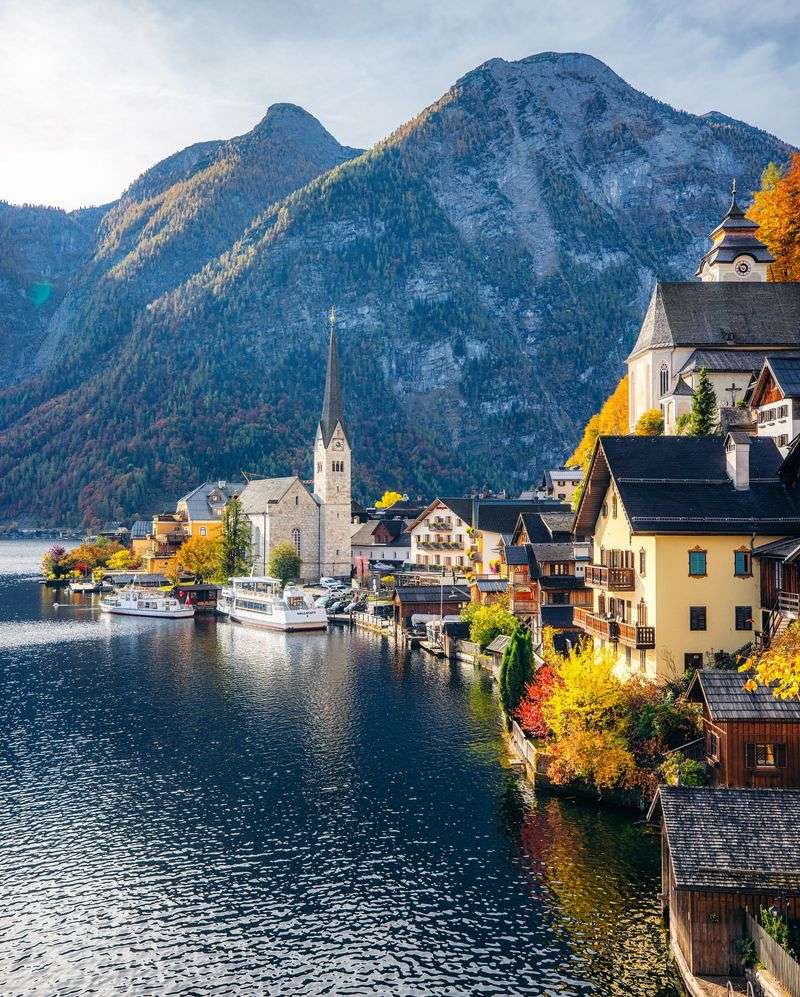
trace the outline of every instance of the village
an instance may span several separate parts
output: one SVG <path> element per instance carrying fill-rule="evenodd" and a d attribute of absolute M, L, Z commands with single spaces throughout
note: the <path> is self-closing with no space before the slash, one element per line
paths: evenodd
<path fill-rule="evenodd" d="M 425 504 L 390 490 L 370 508 L 352 498 L 352 452 L 343 399 L 335 314 L 331 318 L 325 393 L 313 450 L 313 482 L 294 476 L 201 482 L 164 511 L 71 552 L 54 547 L 45 566 L 50 582 L 164 588 L 202 612 L 215 612 L 222 587 L 235 574 L 306 586 L 331 626 L 355 626 L 442 659 L 476 664 L 494 675 L 508 723 L 508 748 L 538 789 L 578 792 L 607 804 L 644 808 L 662 838 L 662 899 L 674 959 L 690 994 L 721 995 L 757 986 L 763 994 L 800 994 L 800 701 L 797 688 L 770 682 L 770 663 L 797 653 L 800 612 L 800 284 L 766 281 L 771 254 L 738 204 L 734 187 L 731 202 L 692 281 L 657 283 L 627 363 L 627 428 L 592 440 L 585 461 L 549 469 L 519 497 L 485 494 L 431 496 Z"/>

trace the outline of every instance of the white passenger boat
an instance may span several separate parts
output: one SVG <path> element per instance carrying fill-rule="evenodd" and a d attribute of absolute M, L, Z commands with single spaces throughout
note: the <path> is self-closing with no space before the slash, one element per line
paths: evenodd
<path fill-rule="evenodd" d="M 69 590 L 75 593 L 92 593 L 100 590 L 98 585 L 92 578 L 77 578 L 69 581 Z"/>
<path fill-rule="evenodd" d="M 175 619 L 192 618 L 195 613 L 195 606 L 184 604 L 171 595 L 156 590 L 144 588 L 123 588 L 111 595 L 105 596 L 100 600 L 101 612 L 112 614 Z"/>
<path fill-rule="evenodd" d="M 281 580 L 265 576 L 231 578 L 228 585 L 223 588 L 217 603 L 217 610 L 232 620 L 243 624 L 281 631 L 323 630 L 327 628 L 327 616 L 324 607 L 315 606 L 312 599 L 300 587 L 292 585 L 282 586 Z"/>

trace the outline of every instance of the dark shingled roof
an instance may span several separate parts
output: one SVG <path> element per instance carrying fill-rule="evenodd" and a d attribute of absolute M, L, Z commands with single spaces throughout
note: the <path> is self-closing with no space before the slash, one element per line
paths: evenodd
<path fill-rule="evenodd" d="M 764 893 L 800 894 L 800 790 L 698 788 L 661 786 L 650 812 L 662 814 L 677 889 L 733 891 L 750 891 Z"/>
<path fill-rule="evenodd" d="M 485 593 L 505 593 L 508 588 L 508 579 L 488 579 L 478 578 L 475 583 L 479 591 Z"/>
<path fill-rule="evenodd" d="M 750 437 L 750 488 L 736 490 L 726 472 L 725 440 L 720 437 L 627 437 L 601 437 L 592 460 L 589 483 L 583 495 L 576 520 L 576 532 L 592 532 L 612 475 L 617 486 L 624 509 L 634 533 L 686 534 L 701 533 L 732 535 L 755 533 L 779 535 L 800 534 L 800 493 L 786 486 L 777 476 L 782 457 L 773 440 L 765 437 Z"/>
<path fill-rule="evenodd" d="M 745 691 L 744 684 L 750 676 L 739 672 L 710 669 L 702 669 L 697 671 L 687 691 L 687 697 L 695 701 L 705 699 L 712 721 L 735 721 L 739 720 L 800 722 L 800 699 L 788 700 L 775 699 L 771 688 L 761 686 L 754 692 Z"/>
<path fill-rule="evenodd" d="M 146 539 L 152 530 L 152 521 L 148 521 L 138 520 L 132 525 L 130 535 L 131 539 Z"/>
<path fill-rule="evenodd" d="M 788 537 L 755 547 L 752 552 L 754 557 L 767 557 L 779 559 L 787 563 L 793 563 L 800 555 L 800 538 L 796 537 Z"/>
<path fill-rule="evenodd" d="M 800 398 L 800 355 L 783 356 L 779 354 L 771 354 L 764 360 L 764 365 L 759 374 L 758 379 L 751 392 L 751 404 L 757 407 L 766 404 L 762 397 L 770 379 L 776 383 L 784 398 Z"/>
<path fill-rule="evenodd" d="M 800 347 L 800 282 L 724 282 L 658 282 L 630 357 L 652 348 L 679 346 L 706 347 Z"/>
<path fill-rule="evenodd" d="M 536 558 L 539 563 L 557 561 L 570 561 L 575 560 L 574 547 L 571 542 L 536 542 L 531 545 Z"/>
<path fill-rule="evenodd" d="M 429 603 L 442 601 L 446 603 L 469 602 L 470 598 L 468 591 L 463 588 L 451 585 L 446 585 L 442 587 L 438 586 L 406 586 L 396 587 L 395 592 L 403 603 L 409 604 L 418 603 Z"/>
<path fill-rule="evenodd" d="M 728 372 L 757 373 L 761 368 L 766 357 L 772 355 L 769 350 L 727 349 L 697 349 L 687 359 L 681 368 L 679 374 L 688 373 L 702 369 L 719 372 Z M 800 355 L 791 350 L 787 350 L 785 355 L 795 357 Z M 800 343 L 800 331 L 797 338 Z"/>
<path fill-rule="evenodd" d="M 584 578 L 573 575 L 546 575 L 542 574 L 539 578 L 540 585 L 543 590 L 559 591 L 566 591 L 584 589 L 585 585 Z"/>
<path fill-rule="evenodd" d="M 562 504 L 547 500 L 520 501 L 516 500 L 484 500 L 478 501 L 478 518 L 477 527 L 484 531 L 506 534 L 510 534 L 514 531 L 520 515 L 537 515 L 541 511 L 555 512 L 562 513 L 564 508 Z"/>
<path fill-rule="evenodd" d="M 323 406 L 319 426 L 325 446 L 329 444 L 338 422 L 341 426 L 346 439 L 348 439 L 344 421 L 339 372 L 335 325 L 332 324 L 330 335 Z"/>

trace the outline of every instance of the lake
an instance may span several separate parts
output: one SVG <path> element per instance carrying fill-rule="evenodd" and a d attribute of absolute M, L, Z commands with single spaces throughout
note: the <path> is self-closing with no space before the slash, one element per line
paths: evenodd
<path fill-rule="evenodd" d="M 674 997 L 679 994 L 659 916 L 659 838 L 628 814 L 533 794 L 507 764 L 498 709 L 489 681 L 471 669 L 398 652 L 377 636 L 334 629 L 327 635 L 278 635 L 208 619 L 166 621 L 100 616 L 90 599 L 44 588 L 35 578 L 46 542 L 0 542 L 0 890 L 0 990 L 4 994 L 534 995 L 624 994 L 628 997 Z"/>

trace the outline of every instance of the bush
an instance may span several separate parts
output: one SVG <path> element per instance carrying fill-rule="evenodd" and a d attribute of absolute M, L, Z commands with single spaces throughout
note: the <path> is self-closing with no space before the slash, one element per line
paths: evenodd
<path fill-rule="evenodd" d="M 275 545 L 270 554 L 268 565 L 268 572 L 270 576 L 277 578 L 284 584 L 299 577 L 301 563 L 299 555 L 294 545 L 286 540 Z"/>
<path fill-rule="evenodd" d="M 686 758 L 681 752 L 671 752 L 660 767 L 660 772 L 665 783 L 671 786 L 687 786 L 694 787 L 707 785 L 708 780 L 707 773 L 703 764 L 695 760 Z"/>
<path fill-rule="evenodd" d="M 770 937 L 790 955 L 794 955 L 789 942 L 789 925 L 785 917 L 775 906 L 768 908 L 760 908 L 758 921 Z"/>
<path fill-rule="evenodd" d="M 644 412 L 639 418 L 635 427 L 635 435 L 640 436 L 655 436 L 662 435 L 664 428 L 664 422 L 663 415 L 660 409 L 656 408 L 652 408 Z"/>
<path fill-rule="evenodd" d="M 462 620 L 470 623 L 470 640 L 478 645 L 481 650 L 485 649 L 497 635 L 504 634 L 510 636 L 514 633 L 518 625 L 517 618 L 507 609 L 507 600 L 485 605 L 479 605 L 471 603 L 464 607 L 461 614 Z"/>
<path fill-rule="evenodd" d="M 519 704 L 526 686 L 533 677 L 533 660 L 532 639 L 530 631 L 516 628 L 512 634 L 511 639 L 504 651 L 500 666 L 499 679 L 500 697 L 503 708 L 508 718 L 511 717 Z"/>

